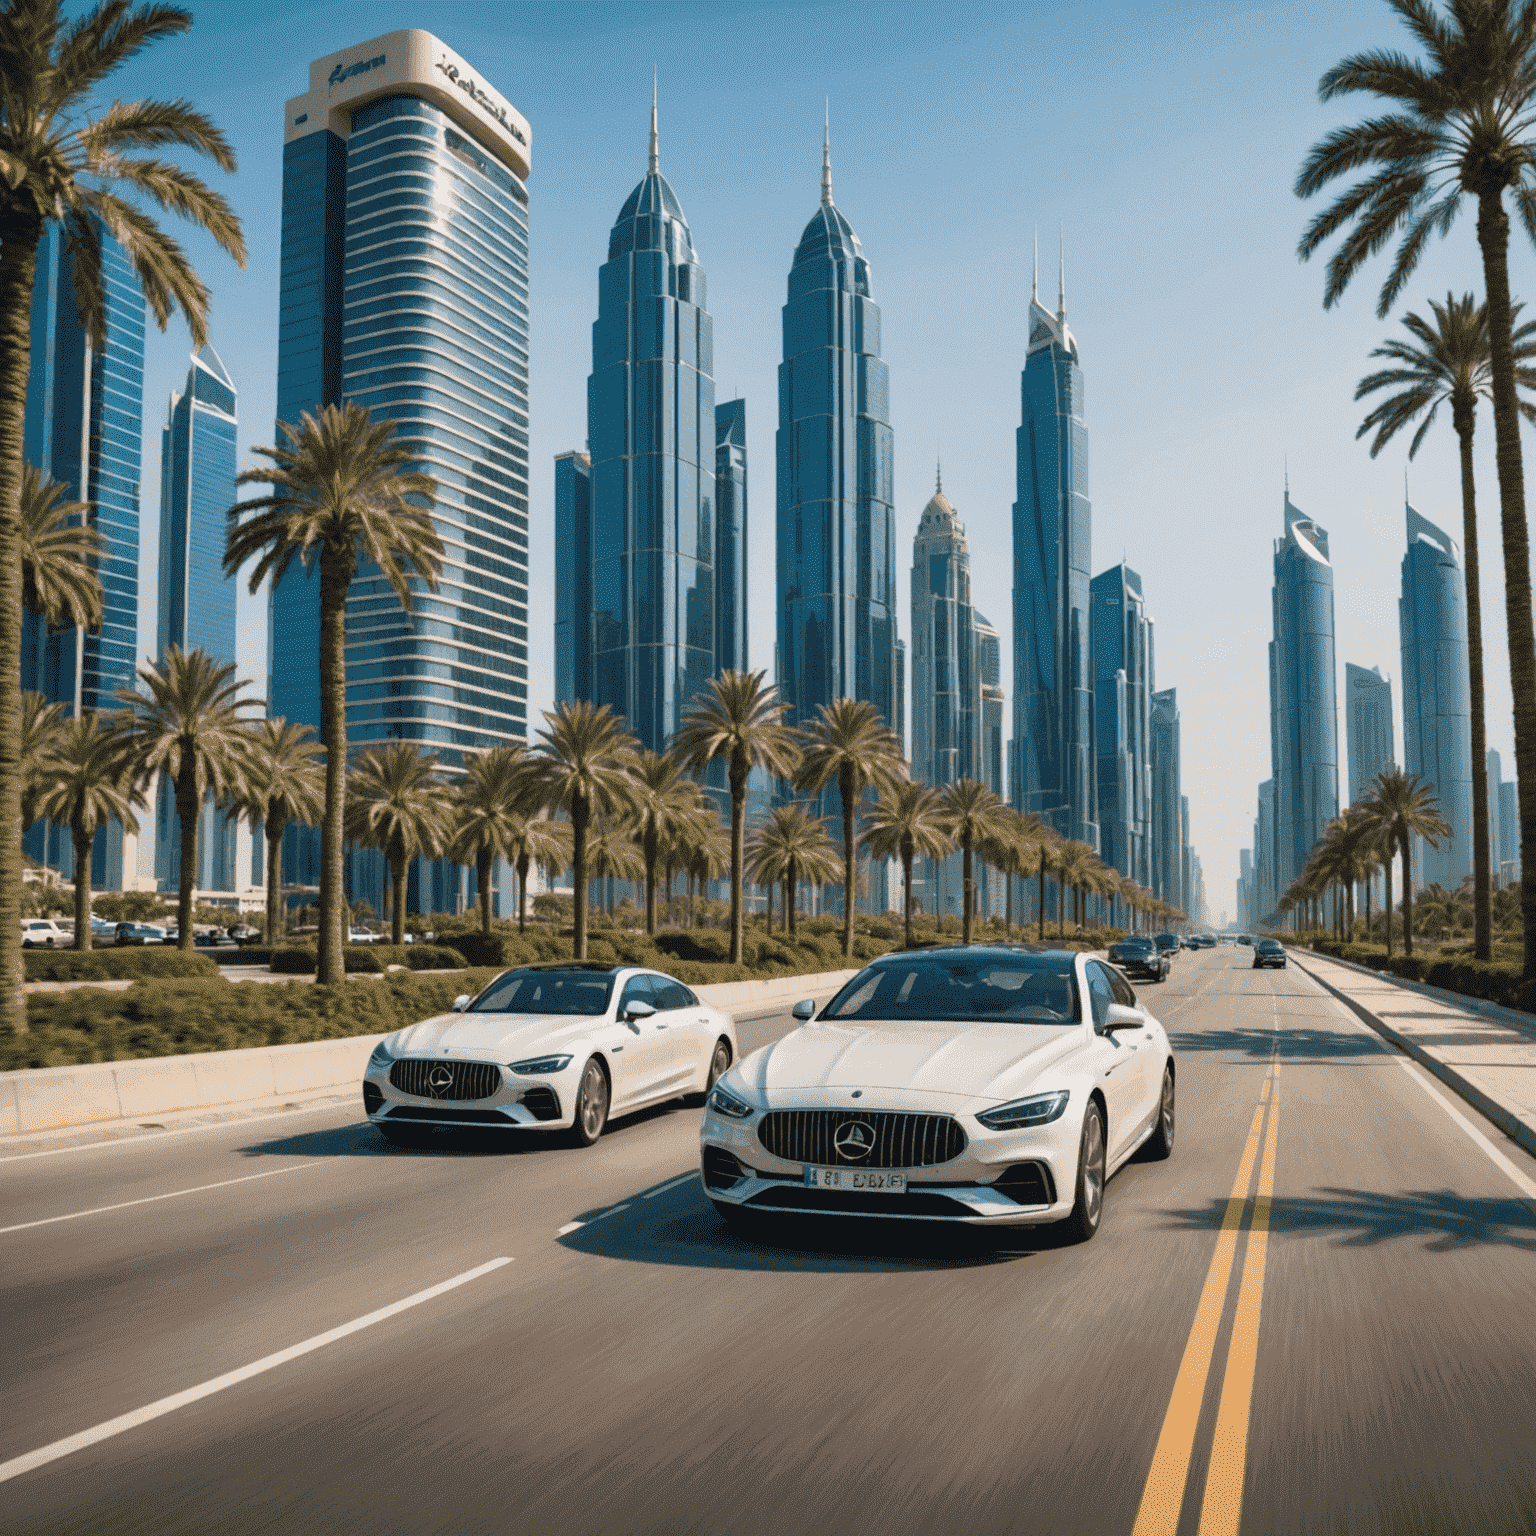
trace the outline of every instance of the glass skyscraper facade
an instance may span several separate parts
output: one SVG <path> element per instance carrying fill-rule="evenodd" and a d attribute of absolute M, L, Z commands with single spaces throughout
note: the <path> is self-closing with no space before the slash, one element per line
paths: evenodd
<path fill-rule="evenodd" d="M 1275 900 L 1282 899 L 1308 859 L 1315 842 L 1338 811 L 1338 761 L 1333 572 L 1329 556 L 1327 531 L 1289 502 L 1288 490 L 1284 501 L 1285 535 L 1275 543 L 1272 600 L 1273 639 L 1270 646 L 1271 761 L 1274 796 Z"/>
<path fill-rule="evenodd" d="M 715 618 L 716 670 L 749 670 L 747 574 L 748 536 L 748 497 L 745 399 L 737 399 L 715 406 L 716 447 L 715 474 L 716 509 Z"/>
<path fill-rule="evenodd" d="M 1368 669 L 1346 662 L 1345 669 L 1345 706 L 1348 761 L 1348 804 L 1357 806 L 1370 790 L 1378 774 L 1390 768 L 1395 761 L 1391 684 L 1377 668 Z"/>
<path fill-rule="evenodd" d="M 347 604 L 348 730 L 352 746 L 405 739 L 440 753 L 451 770 L 468 753 L 527 738 L 529 128 L 525 119 L 461 57 L 425 31 L 397 31 L 310 64 L 310 92 L 286 104 L 277 416 L 294 423 L 303 411 L 346 400 L 395 420 L 420 469 L 438 481 L 434 522 L 446 548 L 438 593 L 413 580 L 413 610 L 407 616 L 382 575 L 366 567 L 354 582 Z M 319 728 L 318 575 L 294 568 L 271 594 L 270 711 Z M 469 898 L 465 875 L 448 864 L 416 864 L 409 905 L 424 910 L 453 910 Z M 290 832 L 283 857 L 286 882 L 318 884 L 318 836 L 307 828 Z M 380 904 L 382 862 L 369 855 L 352 861 L 352 894 Z"/>
<path fill-rule="evenodd" d="M 895 732 L 904 730 L 898 706 L 892 431 L 889 421 L 889 372 L 881 356 L 881 314 L 871 295 L 870 268 L 853 227 L 833 202 L 829 149 L 824 146 L 821 202 L 795 249 L 783 312 L 783 361 L 779 368 L 779 414 L 776 438 L 777 578 L 777 648 L 779 685 L 791 725 L 813 723 L 819 707 L 843 697 L 872 702 Z"/>
<path fill-rule="evenodd" d="M 592 371 L 588 383 L 588 434 L 592 465 L 592 699 L 624 717 L 645 748 L 665 751 L 691 701 L 716 671 L 714 473 L 716 460 L 712 322 L 706 307 L 705 279 L 680 202 L 661 171 L 653 105 L 649 169 L 623 205 L 610 235 L 607 260 L 600 270 L 598 316 L 592 331 Z"/>
<path fill-rule="evenodd" d="M 1145 887 L 1150 887 L 1151 799 L 1150 717 L 1152 688 L 1152 622 L 1147 616 L 1140 575 L 1123 563 L 1100 573 L 1091 583 L 1097 798 L 1102 858 L 1106 864 Z"/>
<path fill-rule="evenodd" d="M 570 451 L 555 458 L 555 702 L 591 700 L 591 461 L 586 453 Z"/>
<path fill-rule="evenodd" d="M 185 391 L 171 395 L 168 421 L 162 430 L 157 652 L 162 664 L 170 645 L 186 650 L 200 648 L 222 664 L 236 661 L 237 581 L 223 575 L 228 510 L 236 500 L 237 448 L 237 392 L 224 364 L 210 345 L 193 353 Z M 236 888 L 235 855 L 238 828 L 210 803 L 205 807 L 198 829 L 196 886 L 203 891 L 232 891 Z M 163 781 L 157 795 L 155 823 L 155 874 L 162 891 L 179 885 L 180 831 L 172 785 Z"/>
<path fill-rule="evenodd" d="M 1400 629 L 1404 724 L 1404 765 L 1407 773 L 1421 777 L 1437 798 L 1439 813 L 1450 826 L 1452 833 L 1435 847 L 1424 841 L 1416 848 L 1413 871 L 1415 889 L 1434 883 L 1453 891 L 1473 869 L 1469 675 L 1464 572 L 1459 544 L 1410 506 L 1406 507 L 1408 542 L 1401 569 Z"/>
<path fill-rule="evenodd" d="M 1064 836 L 1099 849 L 1090 638 L 1091 515 L 1083 379 L 1077 344 L 1065 321 L 1064 276 L 1054 315 L 1033 295 L 1029 309 L 1029 341 L 1021 383 L 1022 419 L 1016 435 L 1017 498 L 1013 508 L 1013 803 L 1020 812 L 1037 814 Z"/>
<path fill-rule="evenodd" d="M 1150 890 L 1155 897 L 1181 910 L 1186 910 L 1185 865 L 1186 802 L 1181 789 L 1181 727 L 1175 688 L 1152 694 L 1150 703 L 1152 852 Z"/>
<path fill-rule="evenodd" d="M 146 304 L 136 275 L 122 246 L 98 223 L 103 279 L 104 345 L 93 348 L 80 324 L 72 264 L 59 224 L 49 221 L 38 251 L 31 323 L 31 355 L 24 434 L 25 458 L 67 488 L 68 499 L 90 502 L 89 520 L 106 542 L 96 566 L 103 590 L 104 622 L 98 631 L 53 630 L 29 611 L 24 620 L 20 684 L 76 711 L 116 708 L 118 690 L 134 687 L 137 647 L 139 532 Z M 97 833 L 92 853 L 92 883 L 98 890 L 120 889 L 137 871 L 125 868 L 123 828 L 114 821 Z M 38 822 L 24 841 L 27 853 L 70 876 L 73 862 L 68 835 Z M 137 864 L 132 849 L 126 863 Z"/>

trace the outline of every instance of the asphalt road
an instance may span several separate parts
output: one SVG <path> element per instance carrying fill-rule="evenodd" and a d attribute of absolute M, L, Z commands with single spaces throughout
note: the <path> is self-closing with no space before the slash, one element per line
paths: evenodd
<path fill-rule="evenodd" d="M 388 1147 L 349 1109 L 59 1152 L 0 1165 L 0 1305 L 7 1323 L 0 1425 L 0 1530 L 27 1533 L 827 1532 L 1536 1532 L 1536 1210 L 1527 1198 L 1536 1165 L 1294 972 L 1252 971 L 1246 949 L 1180 956 L 1169 983 L 1145 991 L 1179 1051 L 1179 1141 L 1171 1161 L 1130 1165 L 1110 1183 L 1100 1235 L 1077 1248 L 1041 1234 L 994 1242 L 943 1232 L 797 1225 L 775 1246 L 738 1240 L 718 1222 L 694 1179 L 698 1110 L 670 1109 L 615 1126 L 591 1151 L 457 1141 L 426 1153 Z M 782 1016 L 743 1027 L 747 1046 L 789 1026 Z"/>

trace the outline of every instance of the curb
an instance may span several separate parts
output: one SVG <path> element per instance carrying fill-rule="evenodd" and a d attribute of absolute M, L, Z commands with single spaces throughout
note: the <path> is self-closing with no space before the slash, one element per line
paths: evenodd
<path fill-rule="evenodd" d="M 1342 1003 L 1371 1029 L 1421 1065 L 1510 1139 L 1529 1153 L 1536 1156 L 1536 1130 L 1412 1039 L 1405 1036 L 1301 962 L 1292 951 L 1298 969 Z M 1321 957 L 1374 978 L 1382 977 L 1405 986 L 1416 986 L 1391 976 L 1327 957 Z M 1432 994 L 1442 989 L 1422 988 Z"/>

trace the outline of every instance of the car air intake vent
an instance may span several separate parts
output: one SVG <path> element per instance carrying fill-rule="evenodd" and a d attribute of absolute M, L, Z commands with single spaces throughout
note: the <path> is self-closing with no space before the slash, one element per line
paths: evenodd
<path fill-rule="evenodd" d="M 745 1203 L 749 1209 L 770 1208 L 789 1211 L 838 1212 L 867 1216 L 884 1215 L 892 1216 L 956 1218 L 975 1214 L 970 1206 L 947 1195 L 913 1188 L 905 1195 L 814 1189 L 791 1185 L 783 1185 L 762 1191 Z"/>
<path fill-rule="evenodd" d="M 704 1149 L 702 1160 L 703 1179 L 708 1188 L 728 1188 L 746 1178 L 746 1171 L 743 1166 L 733 1155 L 721 1148 L 709 1146 Z"/>
<path fill-rule="evenodd" d="M 767 1112 L 757 1130 L 762 1145 L 776 1157 L 807 1164 L 885 1168 L 909 1168 L 933 1166 L 950 1161 L 964 1151 L 968 1141 L 959 1123 L 949 1115 L 871 1111 L 823 1110 L 789 1110 Z"/>
<path fill-rule="evenodd" d="M 551 1121 L 561 1118 L 561 1107 L 558 1097 L 552 1088 L 542 1085 L 527 1090 L 518 1101 L 537 1121 Z"/>
<path fill-rule="evenodd" d="M 398 1090 L 416 1097 L 440 1100 L 473 1100 L 487 1098 L 498 1092 L 502 1084 L 501 1067 L 492 1063 L 445 1060 L 424 1060 L 405 1058 L 394 1063 L 390 1072 L 390 1082 Z"/>
<path fill-rule="evenodd" d="M 392 1121 L 416 1121 L 447 1124 L 472 1124 L 510 1126 L 516 1125 L 503 1112 L 493 1109 L 457 1109 L 432 1106 L 401 1105 L 390 1109 L 387 1118 Z"/>
<path fill-rule="evenodd" d="M 362 1087 L 362 1091 L 365 1113 L 371 1115 L 377 1112 L 383 1103 L 383 1093 L 375 1084 L 365 1081 Z"/>
<path fill-rule="evenodd" d="M 1049 1205 L 1056 1202 L 1054 1182 L 1048 1167 L 1036 1161 L 1009 1166 L 992 1187 L 1023 1206 Z"/>

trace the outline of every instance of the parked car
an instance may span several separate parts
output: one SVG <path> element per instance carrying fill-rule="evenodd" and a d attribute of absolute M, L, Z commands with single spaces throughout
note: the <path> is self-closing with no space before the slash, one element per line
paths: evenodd
<path fill-rule="evenodd" d="M 1155 936 L 1154 942 L 1159 951 L 1163 952 L 1170 957 L 1178 952 L 1181 947 L 1179 936 L 1168 931 Z"/>
<path fill-rule="evenodd" d="M 72 935 L 51 919 L 29 919 L 21 922 L 22 948 L 43 947 L 64 947 L 72 941 Z"/>
<path fill-rule="evenodd" d="M 194 925 L 194 946 L 214 946 L 226 941 L 226 931 L 222 928 L 211 925 Z"/>
<path fill-rule="evenodd" d="M 228 937 L 238 945 L 243 947 L 258 942 L 262 937 L 262 931 L 246 923 L 236 923 L 229 928 Z"/>
<path fill-rule="evenodd" d="M 1287 963 L 1286 951 L 1280 942 L 1271 938 L 1260 938 L 1253 945 L 1254 956 L 1253 961 L 1253 968 L 1285 968 Z"/>
<path fill-rule="evenodd" d="M 1167 954 L 1159 949 L 1151 938 L 1143 935 L 1132 935 L 1109 947 L 1108 956 L 1110 963 L 1117 966 L 1127 977 L 1144 977 L 1159 983 L 1165 981 L 1171 968 L 1171 962 Z"/>
<path fill-rule="evenodd" d="M 1250 946 L 1254 943 L 1250 935 L 1244 934 L 1239 934 L 1236 939 L 1236 943 L 1241 946 Z"/>
<path fill-rule="evenodd" d="M 119 946 L 127 946 L 162 945 L 173 941 L 167 938 L 167 929 L 159 925 L 124 921 L 117 924 L 114 931 L 114 943 Z"/>
<path fill-rule="evenodd" d="M 380 943 L 384 941 L 384 934 L 364 927 L 353 927 L 348 930 L 346 942 L 351 945 L 358 945 Z"/>

